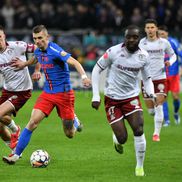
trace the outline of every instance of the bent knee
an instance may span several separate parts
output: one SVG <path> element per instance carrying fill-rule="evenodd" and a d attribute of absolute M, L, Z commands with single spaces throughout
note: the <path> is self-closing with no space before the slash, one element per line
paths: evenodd
<path fill-rule="evenodd" d="M 120 135 L 116 136 L 116 137 L 118 141 L 118 143 L 122 144 L 126 143 L 127 139 L 127 135 Z"/>

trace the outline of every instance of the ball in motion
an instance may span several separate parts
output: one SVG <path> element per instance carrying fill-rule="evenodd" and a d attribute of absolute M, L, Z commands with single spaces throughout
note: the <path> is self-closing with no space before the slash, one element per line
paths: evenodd
<path fill-rule="evenodd" d="M 50 161 L 50 157 L 49 154 L 44 150 L 41 149 L 34 151 L 31 156 L 30 159 L 31 166 L 35 168 L 40 168 L 47 167 Z"/>

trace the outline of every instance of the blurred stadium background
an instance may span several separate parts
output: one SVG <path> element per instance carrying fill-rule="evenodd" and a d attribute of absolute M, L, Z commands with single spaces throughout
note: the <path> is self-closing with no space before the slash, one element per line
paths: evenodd
<path fill-rule="evenodd" d="M 181 35 L 180 31 L 182 28 L 182 5 L 181 1 L 175 0 L 134 0 L 136 1 L 130 0 L 0 0 L 0 24 L 6 28 L 7 36 L 8 40 L 22 40 L 26 42 L 32 42 L 31 28 L 38 24 L 44 24 L 48 29 L 52 40 L 56 42 L 60 45 L 83 65 L 88 74 L 89 75 L 99 56 L 109 47 L 122 41 L 123 37 L 123 31 L 127 25 L 132 24 L 139 25 L 142 29 L 145 18 L 153 18 L 157 20 L 159 25 L 165 24 L 168 27 L 170 34 L 181 42 Z M 75 89 L 81 88 L 81 80 L 79 80 L 79 76 L 74 70 L 71 73 L 72 82 Z M 34 88 L 41 88 L 43 79 L 37 84 L 35 84 Z"/>

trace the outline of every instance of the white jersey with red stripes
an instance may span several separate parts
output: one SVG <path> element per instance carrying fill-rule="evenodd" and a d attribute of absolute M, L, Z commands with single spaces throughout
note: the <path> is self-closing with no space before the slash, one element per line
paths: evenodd
<path fill-rule="evenodd" d="M 153 41 L 148 40 L 146 37 L 142 39 L 141 40 L 139 46 L 143 49 L 147 51 L 149 55 L 150 66 L 151 72 L 151 76 L 152 80 L 156 80 L 165 79 L 166 77 L 166 75 L 164 61 L 165 54 L 168 54 L 169 56 L 173 56 L 171 55 L 175 54 L 173 49 L 170 44 L 169 41 L 163 38 L 159 38 Z"/>
<path fill-rule="evenodd" d="M 29 90 L 33 88 L 32 83 L 29 72 L 28 68 L 26 66 L 24 69 L 17 71 L 16 68 L 11 67 L 11 61 L 17 57 L 21 59 L 22 61 L 26 61 L 26 58 L 25 53 L 28 52 L 33 52 L 34 50 L 34 45 L 32 44 L 28 44 L 22 41 L 9 41 L 8 43 L 7 41 L 7 46 L 5 50 L 4 51 L 0 53 L 0 72 L 3 76 L 3 88 L 9 91 L 24 91 Z"/>
<path fill-rule="evenodd" d="M 107 71 L 107 75 L 105 87 L 105 95 L 109 97 L 114 99 L 119 100 L 125 99 L 133 97 L 138 96 L 140 92 L 139 75 L 140 71 L 141 71 L 143 79 L 146 79 L 150 77 L 149 65 L 148 58 L 148 53 L 144 50 L 139 49 L 134 53 L 132 54 L 128 52 L 124 44 L 122 43 L 117 45 L 116 45 L 108 49 L 103 56 L 99 59 L 97 63 L 100 68 L 104 70 L 104 69 L 108 68 Z"/>

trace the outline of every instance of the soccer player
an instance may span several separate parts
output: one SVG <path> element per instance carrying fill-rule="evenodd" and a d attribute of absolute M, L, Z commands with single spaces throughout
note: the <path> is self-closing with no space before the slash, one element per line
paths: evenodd
<path fill-rule="evenodd" d="M 142 39 L 141 40 L 139 46 L 145 50 L 149 53 L 149 60 L 151 72 L 151 77 L 154 84 L 155 92 L 155 93 L 157 97 L 158 105 L 154 106 L 153 102 L 148 96 L 145 92 L 145 89 L 142 89 L 143 95 L 148 111 L 151 115 L 154 115 L 154 126 L 153 141 L 158 142 L 160 141 L 160 133 L 162 126 L 163 121 L 164 119 L 163 108 L 163 104 L 165 100 L 166 94 L 166 77 L 165 66 L 169 66 L 173 64 L 176 60 L 176 55 L 169 42 L 169 41 L 163 38 L 158 37 L 157 32 L 158 31 L 157 22 L 153 19 L 147 19 L 145 22 L 145 31 L 147 36 Z M 165 64 L 164 62 L 164 58 L 165 54 L 169 54 L 169 60 L 165 61 Z"/>
<path fill-rule="evenodd" d="M 32 82 L 29 74 L 28 67 L 18 71 L 17 72 L 16 68 L 11 67 L 11 61 L 17 57 L 21 58 L 25 63 L 26 59 L 25 53 L 32 52 L 34 51 L 34 44 L 28 44 L 22 41 L 6 41 L 6 37 L 3 26 L 0 26 L 0 72 L 3 76 L 4 80 L 3 85 L 2 94 L 0 98 L 0 136 L 11 149 L 14 149 L 17 143 L 18 138 L 20 134 L 20 126 L 16 125 L 14 121 L 11 117 L 12 115 L 16 116 L 16 114 L 20 108 L 24 105 L 31 96 Z M 10 131 L 5 127 L 6 125 L 10 130 Z"/>
<path fill-rule="evenodd" d="M 177 60 L 171 66 L 167 67 L 166 66 L 167 84 L 167 93 L 170 92 L 171 92 L 173 100 L 174 114 L 174 120 L 176 124 L 180 124 L 180 117 L 179 113 L 180 105 L 180 84 L 179 65 L 180 63 L 178 57 L 181 57 L 182 55 L 180 51 L 178 50 L 179 48 L 179 44 L 178 40 L 168 36 L 168 30 L 167 26 L 163 25 L 162 25 L 158 27 L 158 35 L 163 38 L 167 39 L 170 43 L 174 51 L 177 56 Z M 170 125 L 169 113 L 168 104 L 167 100 L 166 100 L 163 105 L 164 118 L 164 122 L 165 123 L 162 125 L 166 127 Z M 166 55 L 165 57 L 165 61 L 169 59 L 168 55 Z"/>
<path fill-rule="evenodd" d="M 107 74 L 105 90 L 105 109 L 108 121 L 112 129 L 113 133 L 113 140 L 115 149 L 119 154 L 123 153 L 123 145 L 127 140 L 127 130 L 125 126 L 125 119 L 127 120 L 133 131 L 134 137 L 134 141 L 136 157 L 137 164 L 136 165 L 135 172 L 136 176 L 144 176 L 144 171 L 143 166 L 146 148 L 146 141 L 143 129 L 143 113 L 141 105 L 139 98 L 140 89 L 138 76 L 141 70 L 144 83 L 147 93 L 151 98 L 155 99 L 154 91 L 154 87 L 150 75 L 148 53 L 138 47 L 139 42 L 140 38 L 140 32 L 139 28 L 133 25 L 129 25 L 125 31 L 124 38 L 125 38 L 124 42 L 114 46 L 108 49 L 104 54 L 98 61 L 94 67 L 92 73 L 92 84 L 93 92 L 92 103 L 92 107 L 98 110 L 101 102 L 99 92 L 99 80 L 100 74 L 103 70 L 107 69 Z"/>
<path fill-rule="evenodd" d="M 35 104 L 29 121 L 27 125 L 22 132 L 19 139 L 18 143 L 16 147 L 15 154 L 10 157 L 3 156 L 3 160 L 9 164 L 14 164 L 19 158 L 21 154 L 28 144 L 31 138 L 33 132 L 38 126 L 41 121 L 50 114 L 54 107 L 56 106 L 57 112 L 63 123 L 63 127 L 65 134 L 68 138 L 73 138 L 76 130 L 73 124 L 74 122 L 74 93 L 71 86 L 70 80 L 69 69 L 68 64 L 73 65 L 80 74 L 81 76 L 83 85 L 87 87 L 90 86 L 91 82 L 88 78 L 83 68 L 79 62 L 73 58 L 70 54 L 66 52 L 59 46 L 55 43 L 49 41 L 49 35 L 47 30 L 44 25 L 38 25 L 33 28 L 33 39 L 38 48 L 34 52 L 34 57 L 26 62 L 22 62 L 18 59 L 11 65 L 20 68 L 36 63 L 37 61 L 40 63 L 41 67 L 44 72 L 46 80 L 44 86 L 44 90 L 37 100 Z"/>

